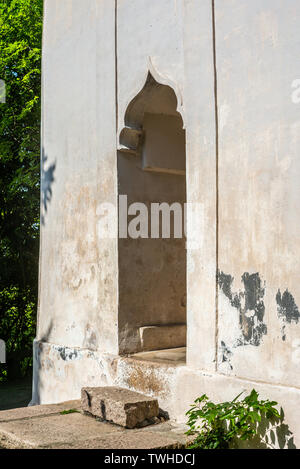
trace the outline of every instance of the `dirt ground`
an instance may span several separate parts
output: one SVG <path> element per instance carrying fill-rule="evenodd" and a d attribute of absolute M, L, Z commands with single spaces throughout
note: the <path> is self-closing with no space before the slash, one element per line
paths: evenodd
<path fill-rule="evenodd" d="M 26 407 L 31 399 L 32 379 L 30 377 L 22 380 L 6 383 L 0 383 L 0 410 L 6 410 L 15 408 Z"/>

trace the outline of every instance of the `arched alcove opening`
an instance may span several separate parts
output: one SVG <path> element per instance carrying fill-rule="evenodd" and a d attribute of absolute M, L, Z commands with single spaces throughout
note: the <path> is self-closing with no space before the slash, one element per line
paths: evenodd
<path fill-rule="evenodd" d="M 177 99 L 175 93 L 171 87 L 157 82 L 149 73 L 144 87 L 128 106 L 125 116 L 125 126 L 120 133 L 118 155 L 119 224 L 120 228 L 119 246 L 119 348 L 120 354 L 133 354 L 138 352 L 181 348 L 186 346 L 186 254 L 184 230 L 184 206 L 186 202 L 185 151 L 185 132 L 181 115 L 177 110 Z M 128 222 L 128 236 L 124 226 Z M 129 209 L 126 223 L 126 208 Z M 168 226 L 170 226 L 170 237 L 168 237 Z"/>

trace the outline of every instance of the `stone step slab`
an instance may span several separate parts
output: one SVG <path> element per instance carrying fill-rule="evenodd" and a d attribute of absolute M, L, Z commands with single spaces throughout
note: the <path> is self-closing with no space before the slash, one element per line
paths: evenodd
<path fill-rule="evenodd" d="M 53 405 L 43 405 L 18 409 L 11 409 L 7 415 L 7 411 L 0 411 L 0 454 L 2 449 L 172 449 L 185 448 L 192 441 L 185 434 L 186 430 L 185 426 L 179 426 L 169 421 L 136 429 L 128 429 L 84 415 L 80 412 L 80 400 Z"/>
<path fill-rule="evenodd" d="M 109 387 L 84 387 L 81 391 L 81 407 L 82 411 L 90 414 L 101 419 L 130 429 L 137 428 L 156 423 L 159 413 L 159 408 L 157 399 L 152 398 L 139 393 L 118 387 L 111 386 Z"/>
<path fill-rule="evenodd" d="M 147 326 L 139 327 L 139 332 L 141 344 L 141 350 L 145 352 L 148 351 L 153 351 L 184 347 L 186 346 L 186 337 L 187 331 L 186 324 L 177 324 L 173 325 Z"/>

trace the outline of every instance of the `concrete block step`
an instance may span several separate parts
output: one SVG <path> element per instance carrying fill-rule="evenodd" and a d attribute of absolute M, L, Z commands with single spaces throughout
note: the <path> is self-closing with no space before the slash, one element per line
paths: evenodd
<path fill-rule="evenodd" d="M 84 387 L 81 391 L 81 407 L 83 411 L 101 419 L 101 420 L 111 422 L 126 428 L 137 428 L 152 424 L 157 423 L 159 412 L 158 400 L 139 393 L 118 387 L 110 386 L 112 387 Z"/>

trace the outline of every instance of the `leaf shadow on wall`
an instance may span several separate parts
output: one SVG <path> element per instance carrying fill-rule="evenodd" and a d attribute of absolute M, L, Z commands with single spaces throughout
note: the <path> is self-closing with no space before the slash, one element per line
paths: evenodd
<path fill-rule="evenodd" d="M 48 209 L 48 207 L 51 201 L 53 193 L 52 188 L 55 181 L 54 175 L 56 168 L 56 161 L 52 164 L 48 166 L 47 162 L 48 158 L 45 154 L 44 149 L 42 149 L 41 168 L 41 221 L 42 225 L 45 225 L 45 219 Z"/>
<path fill-rule="evenodd" d="M 256 426 L 256 435 L 251 440 L 245 441 L 237 440 L 232 445 L 232 449 L 281 449 L 297 449 L 294 441 L 294 437 L 288 426 L 284 421 L 285 416 L 282 408 L 280 408 L 280 418 L 270 418 L 272 419 L 263 418 Z"/>
<path fill-rule="evenodd" d="M 43 343 L 48 343 L 53 327 L 53 321 L 51 320 L 47 328 L 39 340 L 36 344 L 34 348 L 33 380 L 32 399 L 30 406 L 40 404 L 40 396 L 43 389 L 43 383 L 41 373 L 42 370 L 45 370 L 45 363 L 43 363 Z M 54 368 L 54 364 L 49 356 L 46 361 L 46 367 L 47 371 L 51 371 L 51 368 Z"/>

